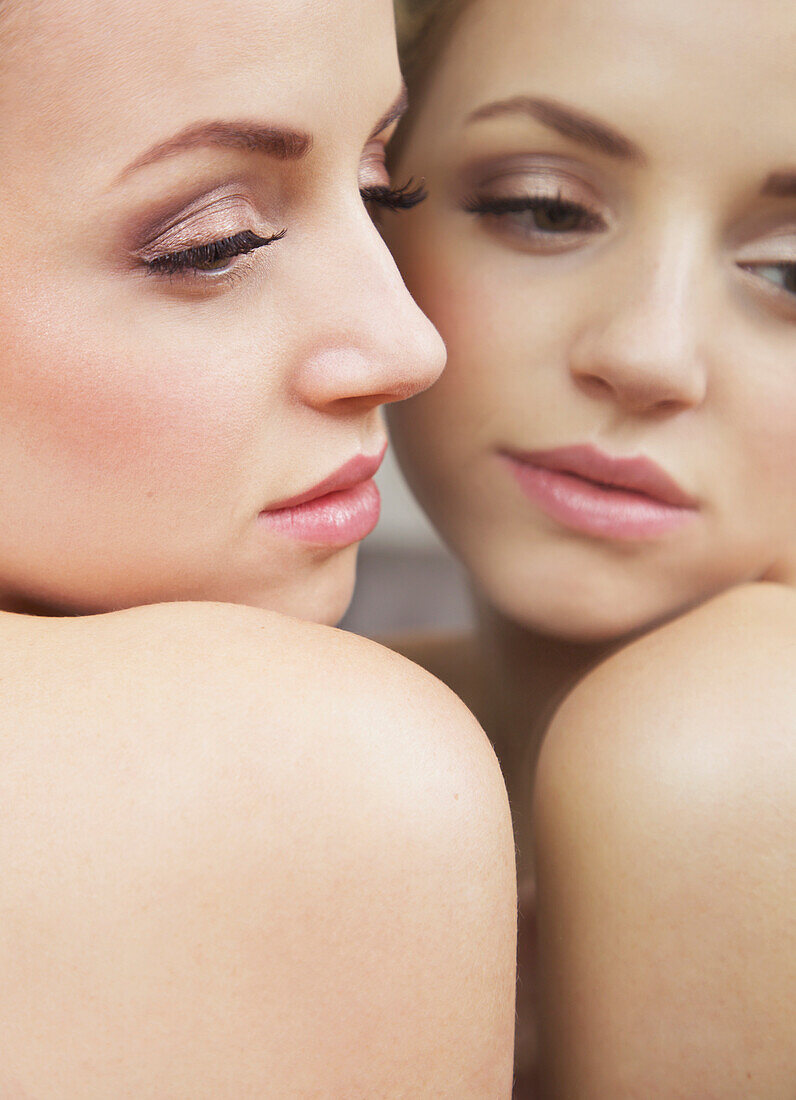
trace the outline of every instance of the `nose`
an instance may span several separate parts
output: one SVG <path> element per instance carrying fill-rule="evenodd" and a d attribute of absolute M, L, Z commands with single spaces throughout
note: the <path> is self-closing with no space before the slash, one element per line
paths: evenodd
<path fill-rule="evenodd" d="M 570 353 L 570 372 L 577 386 L 594 399 L 612 402 L 624 411 L 638 414 L 678 411 L 701 405 L 707 389 L 707 369 L 699 344 L 699 264 L 697 235 L 684 233 L 676 240 L 647 247 L 648 260 L 638 256 L 632 263 L 625 256 L 615 278 L 606 277 L 586 324 L 581 328 Z"/>
<path fill-rule="evenodd" d="M 446 352 L 442 339 L 409 294 L 387 248 L 363 206 L 354 212 L 354 231 L 349 223 L 343 240 L 332 244 L 328 255 L 336 257 L 331 282 L 327 275 L 312 306 L 314 314 L 321 314 L 316 343 L 304 357 L 293 379 L 294 390 L 304 402 L 317 408 L 335 408 L 361 412 L 382 404 L 404 400 L 426 389 L 436 381 L 445 366 Z"/>

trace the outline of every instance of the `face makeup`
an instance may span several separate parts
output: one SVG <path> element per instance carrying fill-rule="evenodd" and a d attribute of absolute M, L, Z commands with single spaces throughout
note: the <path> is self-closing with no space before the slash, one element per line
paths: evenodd
<path fill-rule="evenodd" d="M 380 496 L 378 488 L 372 479 L 382 462 L 386 449 L 386 443 L 377 456 L 355 456 L 334 473 L 314 487 L 295 497 L 262 511 L 259 518 L 268 528 L 298 540 L 331 546 L 345 546 L 361 540 L 371 533 L 378 522 L 380 511 Z"/>
<path fill-rule="evenodd" d="M 500 455 L 525 495 L 547 515 L 571 530 L 599 538 L 634 540 L 652 539 L 676 531 L 696 517 L 696 505 L 661 468 L 643 456 L 628 458 L 613 457 L 590 446 L 573 446 L 528 453 L 506 451 Z"/>
<path fill-rule="evenodd" d="M 453 28 L 398 137 L 396 175 L 426 179 L 429 202 L 385 234 L 412 294 L 442 334 L 448 349 L 448 368 L 434 388 L 389 414 L 392 438 L 411 489 L 469 574 L 480 601 L 530 629 L 582 640 L 613 639 L 637 632 L 734 585 L 796 572 L 796 280 L 796 147 L 789 122 L 796 104 L 792 60 L 784 47 L 782 6 L 766 0 L 755 10 L 755 35 L 742 4 L 727 11 L 717 46 L 715 17 L 707 10 L 696 13 L 679 0 L 665 6 L 617 0 L 582 1 L 473 0 Z M 604 59 L 631 35 L 634 43 L 607 72 Z M 760 113 L 760 102 L 778 103 L 777 111 Z"/>
<path fill-rule="evenodd" d="M 397 217 L 423 197 L 422 187 L 395 186 L 386 165 L 386 145 L 407 102 L 396 54 L 392 0 L 339 0 L 332 6 L 269 0 L 172 0 L 166 27 L 156 0 L 136 0 L 134 20 L 123 5 L 88 21 L 81 4 L 33 5 L 12 56 L 3 59 L 0 135 L 0 227 L 8 240 L 37 240 L 36 260 L 18 280 L 0 283 L 0 406 L 3 509 L 11 518 L 0 538 L 0 606 L 89 612 L 183 599 L 241 603 L 315 621 L 339 622 L 354 590 L 357 543 L 377 524 L 380 497 L 371 479 L 381 459 L 382 404 L 408 397 L 434 382 L 445 364 L 443 343 L 410 297 L 374 221 Z M 202 64 L 174 66 L 176 47 Z"/>

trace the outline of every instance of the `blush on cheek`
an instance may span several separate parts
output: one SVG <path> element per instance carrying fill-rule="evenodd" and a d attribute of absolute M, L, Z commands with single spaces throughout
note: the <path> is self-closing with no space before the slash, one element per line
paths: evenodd
<path fill-rule="evenodd" d="M 259 510 L 274 493 L 271 454 L 285 455 L 286 423 L 281 372 L 265 369 L 262 342 L 246 347 L 220 337 L 220 317 L 125 299 L 117 309 L 101 295 L 53 281 L 14 296 L 0 288 L 0 510 L 7 520 L 0 534 L 0 606 L 15 606 L 20 599 L 45 607 L 97 610 L 174 599 L 241 599 L 266 606 L 285 586 L 281 575 L 295 563 L 293 547 L 266 554 L 254 533 Z"/>
<path fill-rule="evenodd" d="M 106 348 L 65 339 L 62 333 L 26 329 L 17 346 L 6 343 L 0 366 L 0 466 L 7 474 L 0 483 L 0 507 L 9 522 L 0 537 L 0 600 L 14 601 L 21 593 L 38 605 L 93 610 L 177 598 L 203 598 L 209 590 L 226 599 L 230 592 L 213 578 L 228 576 L 239 527 L 237 518 L 257 509 L 249 486 L 257 413 L 262 433 L 262 406 L 247 391 L 244 375 L 214 369 L 207 355 L 153 356 L 151 349 Z"/>
<path fill-rule="evenodd" d="M 86 334 L 53 331 L 51 326 L 45 332 L 21 329 L 26 338 L 14 346 L 5 345 L 4 361 L 0 363 L 3 385 L 0 418 L 24 442 L 27 460 L 48 466 L 65 491 L 106 481 L 116 492 L 162 490 L 170 484 L 182 492 L 208 491 L 225 476 L 254 430 L 254 401 L 248 400 L 241 374 L 226 370 L 214 370 L 206 350 L 186 351 L 179 357 L 153 353 L 152 348 L 116 347 L 110 350 L 86 342 Z"/>

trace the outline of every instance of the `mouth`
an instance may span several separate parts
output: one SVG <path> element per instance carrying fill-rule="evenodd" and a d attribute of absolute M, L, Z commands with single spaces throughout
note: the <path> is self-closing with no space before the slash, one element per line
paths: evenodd
<path fill-rule="evenodd" d="M 577 445 L 542 451 L 522 452 L 505 449 L 499 452 L 501 458 L 508 466 L 525 495 L 552 519 L 573 530 L 597 537 L 627 540 L 653 539 L 678 529 L 698 515 L 698 505 L 667 472 L 646 456 L 624 457 L 612 456 L 590 445 Z"/>
<path fill-rule="evenodd" d="M 356 455 L 330 475 L 312 487 L 292 497 L 269 506 L 259 513 L 259 519 L 272 530 L 304 542 L 330 546 L 346 546 L 364 539 L 377 525 L 380 513 L 380 494 L 373 478 L 383 460 L 387 447 L 386 442 L 380 452 L 374 456 Z"/>

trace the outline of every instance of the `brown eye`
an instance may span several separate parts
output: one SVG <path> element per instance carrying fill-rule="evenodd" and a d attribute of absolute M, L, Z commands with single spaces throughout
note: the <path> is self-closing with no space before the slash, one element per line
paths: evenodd
<path fill-rule="evenodd" d="M 583 210 L 570 204 L 564 204 L 557 201 L 538 205 L 533 212 L 535 224 L 538 229 L 549 232 L 575 232 L 583 227 Z"/>
<path fill-rule="evenodd" d="M 231 261 L 226 257 L 220 256 L 216 258 L 212 257 L 200 258 L 193 262 L 191 266 L 198 271 L 219 271 L 224 269 L 229 266 Z"/>
<path fill-rule="evenodd" d="M 474 197 L 465 201 L 465 209 L 474 214 L 493 219 L 514 227 L 517 232 L 525 233 L 530 238 L 547 239 L 569 235 L 578 236 L 602 232 L 608 227 L 601 215 L 581 204 L 564 199 L 529 194 L 521 197 Z"/>

